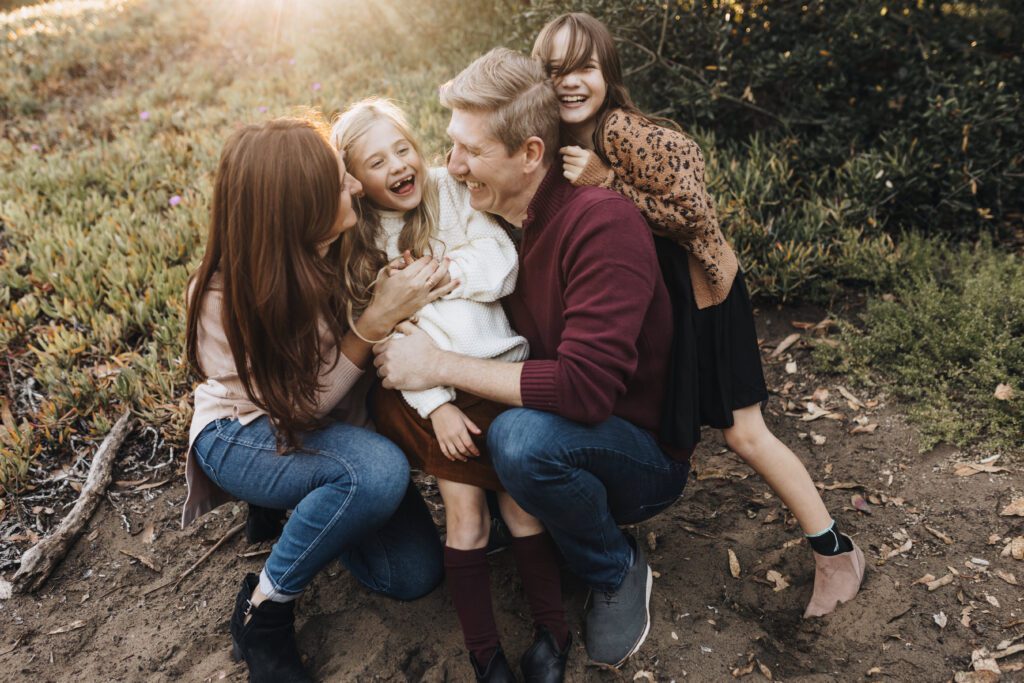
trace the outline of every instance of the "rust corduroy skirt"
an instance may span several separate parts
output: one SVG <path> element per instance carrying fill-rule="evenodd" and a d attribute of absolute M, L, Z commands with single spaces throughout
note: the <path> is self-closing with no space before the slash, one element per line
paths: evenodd
<path fill-rule="evenodd" d="M 413 468 L 446 480 L 468 484 L 495 491 L 504 491 L 490 462 L 486 446 L 486 434 L 491 422 L 508 407 L 461 391 L 453 403 L 468 416 L 482 431 L 482 435 L 473 437 L 473 441 L 481 453 L 480 457 L 469 457 L 467 462 L 451 461 L 442 453 L 430 420 L 421 418 L 417 412 L 405 402 L 399 391 L 384 389 L 378 385 L 372 397 L 374 421 L 378 432 L 392 441 L 402 449 Z"/>

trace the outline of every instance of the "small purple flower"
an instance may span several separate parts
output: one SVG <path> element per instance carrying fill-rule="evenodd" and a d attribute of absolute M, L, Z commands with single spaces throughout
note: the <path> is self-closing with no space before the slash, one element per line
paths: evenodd
<path fill-rule="evenodd" d="M 39 144 L 32 144 L 31 146 L 31 150 L 35 152 L 39 152 L 43 149 L 42 148 Z"/>
<path fill-rule="evenodd" d="M 314 82 L 312 85 L 312 90 L 315 92 L 320 91 L 322 86 L 320 82 Z"/>
<path fill-rule="evenodd" d="M 175 207 L 179 205 L 182 201 L 182 197 L 178 195 L 172 195 L 169 200 L 169 204 L 171 207 Z"/>
<path fill-rule="evenodd" d="M 258 107 L 258 112 L 261 113 L 265 113 L 268 111 L 268 107 L 264 105 L 262 105 Z"/>
<path fill-rule="evenodd" d="M 143 121 L 148 121 L 150 118 L 150 112 L 145 110 L 139 113 L 139 119 Z"/>

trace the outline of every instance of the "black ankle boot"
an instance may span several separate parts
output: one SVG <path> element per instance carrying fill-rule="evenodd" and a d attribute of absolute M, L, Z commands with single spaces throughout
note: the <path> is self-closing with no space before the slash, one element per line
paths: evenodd
<path fill-rule="evenodd" d="M 564 648 L 560 652 L 555 638 L 547 628 L 538 627 L 535 634 L 534 642 L 523 655 L 520 661 L 520 667 L 526 683 L 560 683 L 564 680 L 567 661 L 572 639 L 570 634 Z"/>
<path fill-rule="evenodd" d="M 232 653 L 235 661 L 244 660 L 248 666 L 250 683 L 313 683 L 302 664 L 295 640 L 294 625 L 294 601 L 277 603 L 267 600 L 254 607 L 249 600 L 258 583 L 256 574 L 248 573 L 236 598 L 235 608 L 230 624 L 233 648 Z M 251 615 L 249 622 L 244 624 L 246 615 Z"/>
<path fill-rule="evenodd" d="M 477 682 L 500 683 L 515 683 L 515 677 L 500 646 L 495 651 L 490 660 L 485 667 L 481 667 L 471 653 L 469 657 L 475 673 Z"/>
<path fill-rule="evenodd" d="M 249 544 L 272 540 L 280 535 L 284 522 L 286 511 L 260 507 L 252 504 L 248 504 L 248 512 L 245 531 L 246 538 Z"/>

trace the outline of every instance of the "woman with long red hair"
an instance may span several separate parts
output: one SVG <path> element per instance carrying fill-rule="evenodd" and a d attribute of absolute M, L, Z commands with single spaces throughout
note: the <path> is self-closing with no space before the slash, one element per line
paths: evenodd
<path fill-rule="evenodd" d="M 441 546 L 429 513 L 410 481 L 407 461 L 399 447 L 371 431 L 365 408 L 366 390 L 373 377 L 363 373 L 372 353 L 367 339 L 380 339 L 426 304 L 451 291 L 459 282 L 444 284 L 447 267 L 427 257 L 394 271 L 382 271 L 352 330 L 345 313 L 355 287 L 362 297 L 372 284 L 345 276 L 349 246 L 343 236 L 356 222 L 351 196 L 362 191 L 317 123 L 302 119 L 280 119 L 240 128 L 227 140 L 217 169 L 206 253 L 189 286 L 186 343 L 189 366 L 198 377 L 187 464 L 188 495 L 183 514 L 183 525 L 232 496 L 264 508 L 292 511 L 260 574 L 244 576 L 230 624 L 234 656 L 247 662 L 251 681 L 308 681 L 294 637 L 294 602 L 321 568 L 337 558 L 369 588 L 400 599 L 414 599 L 432 590 L 442 577 Z"/>

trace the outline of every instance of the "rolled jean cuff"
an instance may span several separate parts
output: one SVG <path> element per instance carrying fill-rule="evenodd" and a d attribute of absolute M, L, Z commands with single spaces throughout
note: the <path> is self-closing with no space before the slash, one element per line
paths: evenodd
<path fill-rule="evenodd" d="M 301 592 L 292 594 L 282 592 L 274 583 L 267 573 L 265 566 L 259 575 L 259 589 L 270 601 L 280 603 L 286 603 L 296 600 L 301 594 Z"/>

